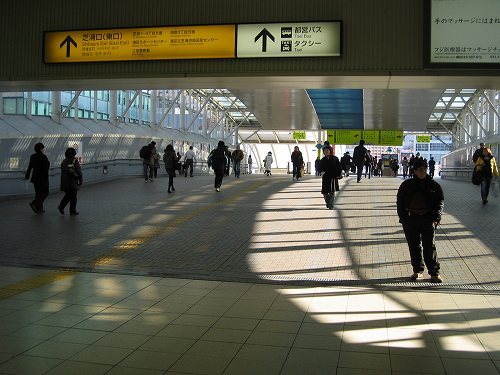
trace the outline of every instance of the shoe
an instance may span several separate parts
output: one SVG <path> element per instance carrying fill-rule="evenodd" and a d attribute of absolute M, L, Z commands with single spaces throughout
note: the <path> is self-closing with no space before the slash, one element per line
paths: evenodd
<path fill-rule="evenodd" d="M 34 213 L 38 214 L 39 212 L 34 203 L 32 202 L 29 203 L 29 204 Z"/>
<path fill-rule="evenodd" d="M 60 212 L 61 215 L 65 215 L 64 210 L 64 208 L 63 208 L 59 206 L 57 207 L 59 212 Z"/>
<path fill-rule="evenodd" d="M 430 282 L 433 283 L 442 283 L 443 281 L 443 279 L 438 275 L 433 275 L 435 276 L 431 276 Z"/>
<path fill-rule="evenodd" d="M 76 216 L 80 214 L 77 212 L 72 212 L 71 211 L 70 216 Z"/>
<path fill-rule="evenodd" d="M 328 206 L 328 209 L 333 210 L 334 208 L 333 204 L 332 206 Z"/>
<path fill-rule="evenodd" d="M 187 178 L 187 172 L 185 175 L 185 178 Z"/>
<path fill-rule="evenodd" d="M 151 178 L 148 180 L 151 182 L 153 182 L 153 179 Z"/>
<path fill-rule="evenodd" d="M 175 188 L 173 187 L 171 189 L 173 193 L 175 190 Z"/>
<path fill-rule="evenodd" d="M 168 193 L 172 193 L 172 191 L 170 190 L 168 190 Z"/>
<path fill-rule="evenodd" d="M 488 200 L 483 200 L 482 204 L 483 202 L 483 205 L 486 205 L 488 202 Z"/>
<path fill-rule="evenodd" d="M 147 179 L 143 182 L 147 183 L 149 181 Z"/>
<path fill-rule="evenodd" d="M 218 188 L 214 189 L 218 192 L 220 192 L 220 188 Z"/>
<path fill-rule="evenodd" d="M 415 273 L 410 276 L 410 280 L 413 281 L 415 281 L 422 278 L 423 277 L 423 273 L 419 272 L 417 273 Z"/>

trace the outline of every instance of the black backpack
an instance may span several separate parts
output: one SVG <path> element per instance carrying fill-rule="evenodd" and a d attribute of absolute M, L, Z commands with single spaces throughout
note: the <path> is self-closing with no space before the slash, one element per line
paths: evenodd
<path fill-rule="evenodd" d="M 150 150 L 149 145 L 145 145 L 140 149 L 139 154 L 140 158 L 145 159 L 149 159 L 151 155 L 151 151 Z"/>

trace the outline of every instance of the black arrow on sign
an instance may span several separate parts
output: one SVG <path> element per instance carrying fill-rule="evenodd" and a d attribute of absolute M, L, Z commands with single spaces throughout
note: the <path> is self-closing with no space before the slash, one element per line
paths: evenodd
<path fill-rule="evenodd" d="M 77 44 L 75 40 L 74 40 L 69 34 L 63 41 L 60 45 L 60 49 L 61 48 L 66 44 L 66 57 L 70 57 L 70 48 L 72 43 L 75 48 L 77 47 Z"/>
<path fill-rule="evenodd" d="M 255 38 L 255 42 L 257 42 L 261 37 L 262 39 L 262 52 L 266 52 L 267 48 L 267 38 L 271 39 L 274 43 L 275 39 L 274 37 L 265 27 Z"/>

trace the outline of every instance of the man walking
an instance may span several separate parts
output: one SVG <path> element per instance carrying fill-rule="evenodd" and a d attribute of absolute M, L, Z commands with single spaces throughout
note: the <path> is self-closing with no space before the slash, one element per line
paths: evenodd
<path fill-rule="evenodd" d="M 249 155 L 248 160 L 248 173 L 251 174 L 252 174 L 252 167 L 253 161 L 251 155 Z"/>
<path fill-rule="evenodd" d="M 236 178 L 240 178 L 241 166 L 241 160 L 243 159 L 244 155 L 242 150 L 241 150 L 239 145 L 237 145 L 231 156 L 232 156 L 234 173 Z"/>
<path fill-rule="evenodd" d="M 143 160 L 143 169 L 145 182 L 147 183 L 148 181 L 153 182 L 154 164 L 154 156 L 156 153 L 156 142 L 152 141 L 150 144 L 143 147 L 140 152 L 140 156 Z"/>
<path fill-rule="evenodd" d="M 355 147 L 353 153 L 353 162 L 356 167 L 357 171 L 357 183 L 360 183 L 364 165 L 366 159 L 368 154 L 367 150 L 364 145 L 365 141 L 361 139 L 358 146 Z"/>
<path fill-rule="evenodd" d="M 29 203 L 32 210 L 37 214 L 43 213 L 45 212 L 43 204 L 49 193 L 49 173 L 50 163 L 45 153 L 45 146 L 41 143 L 37 143 L 34 147 L 35 153 L 31 155 L 28 167 L 24 177 L 27 181 L 31 177 L 31 182 L 33 183 L 35 192 L 35 197 L 33 201 Z"/>
<path fill-rule="evenodd" d="M 292 172 L 293 176 L 293 180 L 297 180 L 300 178 L 301 170 L 303 163 L 303 158 L 302 154 L 299 150 L 299 146 L 295 146 L 293 151 L 291 155 L 291 161 L 293 166 L 293 170 Z"/>
<path fill-rule="evenodd" d="M 435 230 L 441 219 L 444 197 L 441 186 L 427 174 L 427 166 L 424 160 L 420 159 L 416 159 L 414 163 L 414 177 L 406 180 L 400 185 L 397 195 L 397 212 L 399 217 L 399 221 L 403 226 L 404 233 L 408 244 L 413 272 L 410 278 L 413 282 L 419 279 L 423 276 L 424 266 L 424 262 L 431 277 L 430 281 L 434 283 L 442 283 L 442 279 L 439 275 L 440 269 L 440 265 L 437 259 L 437 253 L 435 243 Z"/>
<path fill-rule="evenodd" d="M 193 170 L 194 164 L 195 154 L 193 150 L 193 146 L 190 146 L 188 151 L 185 153 L 184 160 L 185 167 L 184 169 L 185 173 L 185 177 L 187 177 L 188 170 L 188 166 L 189 168 L 190 177 L 193 177 Z"/>

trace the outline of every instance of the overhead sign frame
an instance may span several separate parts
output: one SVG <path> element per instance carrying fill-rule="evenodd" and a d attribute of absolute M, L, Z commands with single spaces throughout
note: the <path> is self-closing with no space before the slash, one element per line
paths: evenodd
<path fill-rule="evenodd" d="M 437 14 L 433 14 L 433 0 L 423 0 L 423 18 L 424 40 L 423 47 L 424 67 L 429 69 L 440 68 L 447 69 L 451 68 L 468 69 L 500 69 L 500 45 L 498 37 L 493 37 L 499 33 L 485 30 L 483 34 L 478 33 L 474 41 L 468 40 L 462 36 L 468 35 L 466 28 L 470 26 L 470 19 L 473 17 L 482 17 L 480 10 L 480 4 L 475 0 L 455 0 L 439 1 L 440 6 L 448 6 L 454 14 L 444 13 L 444 18 Z M 473 51 L 463 50 L 456 53 L 454 59 L 452 52 L 457 50 L 457 48 L 495 48 L 492 46 L 486 47 L 484 44 L 487 39 L 486 34 L 497 41 L 496 51 L 493 55 L 497 56 L 496 61 L 486 62 L 478 62 L 482 50 L 474 57 Z M 446 24 L 440 23 L 441 26 L 452 26 L 455 24 L 448 23 L 457 21 L 456 27 L 462 27 L 462 31 L 458 29 L 447 32 L 436 30 L 436 22 L 440 19 L 448 20 Z M 472 15 L 463 17 L 457 14 L 461 12 L 466 12 L 470 7 L 474 7 L 474 12 L 476 16 Z M 443 40 L 444 45 L 435 45 L 437 37 L 446 38 L 447 34 L 449 38 Z M 463 7 L 461 1 L 469 1 L 471 5 L 469 8 Z M 437 51 L 438 55 L 433 54 L 433 48 L 446 48 L 441 52 Z M 487 13 L 484 17 L 491 18 L 494 22 L 498 17 Z M 496 23 L 496 29 L 500 27 L 500 23 Z M 464 43 L 474 43 L 469 46 Z M 456 40 L 460 41 L 460 45 L 457 44 Z M 463 21 L 469 20 L 468 24 Z"/>
<path fill-rule="evenodd" d="M 342 52 L 342 21 L 313 21 L 305 22 L 202 25 L 158 26 L 120 28 L 44 31 L 43 42 L 43 60 L 45 64 L 133 61 L 144 61 L 190 59 L 218 59 L 222 58 L 233 59 L 255 57 L 265 58 L 270 57 L 296 58 L 301 57 L 330 57 L 340 56 Z M 281 38 L 293 43 L 294 37 L 298 36 L 306 42 L 306 46 L 300 46 L 306 51 L 284 52 L 277 55 L 265 54 L 238 56 L 237 52 L 243 38 L 238 36 L 238 28 L 278 27 L 285 24 L 291 31 L 290 38 Z M 253 43 L 263 47 L 270 38 L 263 30 L 252 37 Z M 335 41 L 327 39 L 329 29 L 337 30 Z"/>
<path fill-rule="evenodd" d="M 279 22 L 259 23 L 237 24 L 237 47 L 236 54 L 237 58 L 300 57 L 338 57 L 342 55 L 342 21 L 305 21 L 303 22 Z"/>
<path fill-rule="evenodd" d="M 64 31 L 44 31 L 43 63 L 113 62 L 120 61 L 142 61 L 188 59 L 229 58 L 235 58 L 235 24 L 226 24 L 222 25 L 201 25 L 167 26 L 132 28 L 89 29 Z"/>

